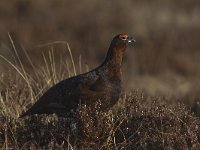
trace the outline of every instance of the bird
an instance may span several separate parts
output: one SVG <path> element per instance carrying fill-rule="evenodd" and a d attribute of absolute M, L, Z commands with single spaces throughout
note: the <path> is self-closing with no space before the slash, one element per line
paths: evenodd
<path fill-rule="evenodd" d="M 98 108 L 101 111 L 105 111 L 109 109 L 116 104 L 120 97 L 122 92 L 122 63 L 124 54 L 126 49 L 130 44 L 136 42 L 133 38 L 127 34 L 118 34 L 112 40 L 108 50 L 107 55 L 103 63 L 96 68 L 88 72 L 75 76 L 65 79 L 56 84 L 46 91 L 32 107 L 25 112 L 21 114 L 20 118 L 27 116 L 30 116 L 36 114 L 55 114 L 59 116 L 73 112 L 77 109 L 80 104 L 83 104 L 91 108 L 95 108 L 95 105 L 98 101 L 100 104 Z"/>

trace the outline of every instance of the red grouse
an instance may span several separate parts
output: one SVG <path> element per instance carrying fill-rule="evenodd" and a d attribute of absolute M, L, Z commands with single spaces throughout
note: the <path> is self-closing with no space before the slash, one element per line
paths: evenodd
<path fill-rule="evenodd" d="M 100 66 L 93 70 L 89 72 L 63 80 L 52 87 L 48 90 L 44 94 L 31 108 L 19 117 L 23 117 L 28 115 L 39 114 L 50 114 L 54 113 L 58 115 L 68 114 L 69 113 L 76 110 L 79 104 L 84 104 L 89 107 L 94 108 L 94 107 L 98 100 L 100 103 L 99 109 L 103 111 L 108 109 L 114 105 L 118 100 L 120 96 L 122 88 L 121 85 L 121 78 L 122 74 L 121 69 L 123 57 L 125 50 L 129 43 L 136 42 L 133 38 L 126 34 L 120 34 L 115 36 L 111 43 L 105 60 Z"/>

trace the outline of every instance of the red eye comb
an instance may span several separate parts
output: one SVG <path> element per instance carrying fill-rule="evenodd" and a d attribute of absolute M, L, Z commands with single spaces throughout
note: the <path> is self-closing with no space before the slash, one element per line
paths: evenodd
<path fill-rule="evenodd" d="M 127 38 L 128 36 L 128 34 L 120 34 L 119 36 L 120 38 L 123 37 Z"/>

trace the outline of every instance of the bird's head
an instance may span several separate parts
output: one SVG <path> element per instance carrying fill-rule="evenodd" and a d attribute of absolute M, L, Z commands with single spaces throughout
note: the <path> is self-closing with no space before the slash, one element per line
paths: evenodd
<path fill-rule="evenodd" d="M 109 62 L 120 63 L 122 62 L 123 56 L 127 46 L 131 43 L 134 43 L 135 41 L 134 39 L 127 34 L 120 34 L 116 35 L 113 39 L 111 43 L 106 57 L 105 62 Z"/>
<path fill-rule="evenodd" d="M 112 41 L 112 45 L 115 47 L 126 47 L 130 44 L 136 42 L 134 39 L 127 34 L 118 34 L 117 37 L 116 35 Z"/>

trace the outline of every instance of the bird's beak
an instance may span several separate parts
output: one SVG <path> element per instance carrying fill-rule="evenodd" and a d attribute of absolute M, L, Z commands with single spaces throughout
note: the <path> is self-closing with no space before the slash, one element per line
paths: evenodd
<path fill-rule="evenodd" d="M 128 37 L 128 39 L 127 37 L 128 43 L 133 43 L 137 41 L 132 38 L 132 37 Z"/>

